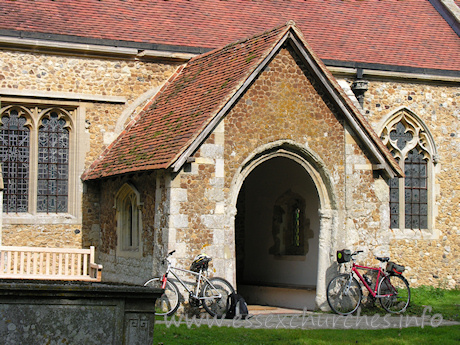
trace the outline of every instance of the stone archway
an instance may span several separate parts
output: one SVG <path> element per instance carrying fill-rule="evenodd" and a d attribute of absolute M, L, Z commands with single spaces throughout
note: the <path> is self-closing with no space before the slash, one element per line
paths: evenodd
<path fill-rule="evenodd" d="M 333 223 L 331 208 L 332 186 L 322 181 L 330 181 L 322 170 L 313 168 L 315 156 L 300 152 L 290 144 L 285 143 L 257 154 L 241 169 L 240 186 L 235 203 L 236 209 L 235 226 L 236 278 L 237 288 L 250 303 L 274 305 L 288 307 L 312 309 L 323 304 L 325 285 L 326 271 L 330 264 L 333 233 Z"/>

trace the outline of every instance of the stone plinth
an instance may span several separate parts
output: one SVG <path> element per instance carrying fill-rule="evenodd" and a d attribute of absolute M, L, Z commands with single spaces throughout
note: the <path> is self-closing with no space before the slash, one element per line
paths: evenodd
<path fill-rule="evenodd" d="M 119 285 L 85 282 L 64 282 L 4 280 L 0 280 L 0 338 L 3 344 L 103 344 L 149 344 L 153 343 L 154 317 L 154 306 L 156 298 L 161 295 L 162 289 L 153 289 L 140 286 Z"/>

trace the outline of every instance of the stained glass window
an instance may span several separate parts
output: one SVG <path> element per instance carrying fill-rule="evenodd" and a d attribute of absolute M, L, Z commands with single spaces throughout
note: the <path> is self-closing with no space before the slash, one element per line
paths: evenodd
<path fill-rule="evenodd" d="M 55 213 L 60 212 L 67 212 L 68 206 L 68 189 L 69 167 L 69 132 L 66 126 L 66 121 L 56 112 L 51 112 L 48 117 L 43 118 L 38 136 L 38 176 L 37 199 L 37 212 Z"/>
<path fill-rule="evenodd" d="M 393 178 L 389 180 L 390 194 L 390 227 L 393 229 L 429 229 L 429 202 L 430 198 L 429 181 L 429 175 L 430 167 L 434 161 L 435 152 L 434 143 L 427 130 L 416 116 L 409 113 L 409 111 L 403 110 L 387 123 L 383 130 L 381 137 L 383 141 L 393 155 L 398 161 L 405 174 L 404 178 Z"/>
<path fill-rule="evenodd" d="M 4 184 L 3 199 L 3 212 L 10 213 L 20 213 L 28 211 L 29 170 L 30 144 L 30 130 L 25 125 L 27 121 L 25 117 L 21 116 L 19 110 L 15 108 L 11 108 L 2 114 L 0 136 L 0 152 Z"/>

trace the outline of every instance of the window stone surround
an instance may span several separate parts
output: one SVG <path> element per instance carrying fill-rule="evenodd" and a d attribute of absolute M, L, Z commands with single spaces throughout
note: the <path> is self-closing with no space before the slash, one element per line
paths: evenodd
<path fill-rule="evenodd" d="M 29 212 L 13 214 L 3 214 L 3 224 L 57 224 L 61 223 L 70 224 L 81 224 L 81 195 L 80 191 L 83 189 L 81 181 L 79 177 L 84 169 L 85 154 L 88 150 L 89 137 L 85 130 L 85 114 L 87 107 L 91 105 L 85 102 L 62 100 L 55 100 L 51 101 L 47 99 L 26 98 L 9 96 L 1 97 L 2 107 L 6 104 L 11 105 L 18 105 L 28 107 L 47 107 L 59 109 L 65 109 L 70 111 L 68 121 L 70 130 L 69 157 L 68 213 L 36 213 L 37 193 L 36 194 L 37 158 L 37 145 L 31 145 L 30 173 Z M 33 115 L 31 129 L 31 143 L 35 143 L 37 139 L 39 120 Z M 48 95 L 51 99 L 52 94 Z"/>

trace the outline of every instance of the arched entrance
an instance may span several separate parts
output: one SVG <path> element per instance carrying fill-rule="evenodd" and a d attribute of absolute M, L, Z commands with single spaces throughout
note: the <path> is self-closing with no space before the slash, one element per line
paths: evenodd
<path fill-rule="evenodd" d="M 299 157 L 289 152 L 268 154 L 257 162 L 245 178 L 240 188 L 236 205 L 237 211 L 235 220 L 236 280 L 238 291 L 247 299 L 248 303 L 281 306 L 301 309 L 305 307 L 312 310 L 315 306 L 316 288 L 318 280 L 318 266 L 321 219 L 320 214 L 321 204 L 318 189 L 312 177 Z"/>

